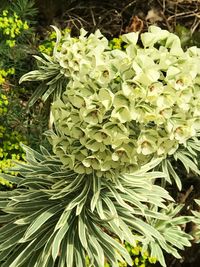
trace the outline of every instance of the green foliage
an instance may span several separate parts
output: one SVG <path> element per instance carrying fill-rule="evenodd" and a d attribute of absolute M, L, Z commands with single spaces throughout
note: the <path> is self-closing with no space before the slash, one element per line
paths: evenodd
<path fill-rule="evenodd" d="M 200 47 L 200 35 L 199 31 L 196 31 L 192 34 L 190 29 L 187 28 L 182 25 L 178 24 L 176 27 L 175 32 L 179 37 L 181 41 L 182 47 L 186 48 L 192 46 L 197 45 L 195 46 Z"/>
<path fill-rule="evenodd" d="M 27 66 L 31 66 L 30 62 L 31 60 L 28 56 L 33 49 L 31 43 L 30 37 L 33 32 L 34 16 L 36 15 L 36 11 L 33 5 L 33 1 L 23 0 L 16 0 L 6 6 L 2 9 L 0 9 L 0 38 L 1 36 L 0 45 L 0 53 L 1 57 L 0 64 L 0 69 L 6 70 L 14 67 L 16 73 L 20 76 L 17 77 L 15 76 L 13 77 L 19 78 L 24 72 L 25 68 L 27 72 Z M 29 64 L 26 64 L 28 60 Z M 14 83 L 16 82 L 14 79 Z"/>
<path fill-rule="evenodd" d="M 0 71 L 0 85 L 4 84 L 5 83 L 7 78 L 11 75 L 14 75 L 15 73 L 15 69 L 14 68 L 10 68 L 6 70 L 2 69 Z"/>
<path fill-rule="evenodd" d="M 35 5 L 35 1 L 33 0 L 14 0 L 16 1 L 12 1 L 12 5 L 9 5 L 9 7 L 12 11 L 17 13 L 23 20 L 27 20 L 29 24 L 36 24 L 36 22 L 35 18 L 38 14 L 38 11 Z"/>
<path fill-rule="evenodd" d="M 14 47 L 16 42 L 15 38 L 16 38 L 20 35 L 25 31 L 29 29 L 29 27 L 26 20 L 24 23 L 14 11 L 13 16 L 9 16 L 8 11 L 9 10 L 3 10 L 2 15 L 0 18 L 0 32 L 1 40 L 5 41 L 5 45 L 7 45 L 12 48 L 13 47 Z"/>
<path fill-rule="evenodd" d="M 7 169 L 13 166 L 15 161 L 24 161 L 24 153 L 20 146 L 20 142 L 26 142 L 27 131 L 21 129 L 20 122 L 21 122 L 25 128 L 26 123 L 26 119 L 23 114 L 24 105 L 23 100 L 19 98 L 20 94 L 24 95 L 24 91 L 22 91 L 18 84 L 19 77 L 24 73 L 24 67 L 27 72 L 27 66 L 31 67 L 29 55 L 31 51 L 30 33 L 32 33 L 32 24 L 34 24 L 34 17 L 36 14 L 36 10 L 33 5 L 34 1 L 18 0 L 5 4 L 4 6 L 0 5 L 0 57 L 1 55 L 0 64 L 0 143 L 0 172 L 7 173 Z M 11 187 L 12 185 L 8 183 L 0 176 L 1 190 L 4 185 Z"/>
<path fill-rule="evenodd" d="M 168 230 L 173 231 L 174 223 L 170 224 L 171 216 L 157 211 L 160 207 L 167 211 L 166 200 L 172 200 L 167 191 L 160 187 L 153 184 L 153 180 L 165 176 L 162 172 L 148 172 L 158 164 L 158 160 L 149 163 L 136 172 L 116 177 L 115 181 L 107 181 L 106 179 L 97 177 L 95 173 L 88 175 L 84 174 L 78 175 L 65 167 L 57 156 L 51 154 L 41 146 L 41 154 L 25 146 L 27 164 L 22 164 L 15 168 L 15 171 L 20 172 L 21 176 L 15 177 L 3 174 L 4 178 L 9 181 L 14 181 L 18 187 L 13 191 L 0 194 L 0 203 L 2 214 L 0 221 L 4 226 L 0 228 L 0 259 L 1 267 L 33 266 L 37 267 L 56 266 L 56 258 L 59 267 L 86 266 L 85 258 L 87 254 L 93 266 L 103 267 L 106 259 L 114 267 L 118 267 L 118 261 L 125 261 L 131 266 L 133 260 L 122 244 L 125 241 L 135 246 L 138 240 L 142 244 L 156 244 L 156 248 L 151 253 L 150 257 L 155 257 L 164 265 L 161 249 L 177 251 L 165 238 L 162 227 L 157 229 L 151 222 L 150 218 L 164 222 L 168 226 Z M 117 237 L 121 243 L 115 241 Z M 184 246 L 190 243 L 185 241 Z M 184 235 L 180 228 L 179 232 Z"/>
<path fill-rule="evenodd" d="M 17 131 L 11 128 L 7 125 L 8 115 L 9 110 L 11 106 L 8 100 L 8 98 L 5 94 L 1 93 L 0 96 L 0 125 L 1 123 L 0 130 L 0 173 L 4 173 L 8 171 L 6 170 L 14 165 L 14 161 L 20 161 L 24 160 L 24 154 L 22 149 L 20 146 L 20 142 L 26 142 L 23 136 Z M 13 186 L 11 184 L 6 182 L 7 181 L 0 176 L 0 184 L 4 186 L 4 185 L 9 187 Z M 13 172 L 12 174 L 18 174 L 14 172 Z"/>
<path fill-rule="evenodd" d="M 5 127 L 1 126 L 0 129 L 0 137 L 2 145 L 2 146 L 0 149 L 0 158 L 5 158 L 3 159 L 9 158 L 16 159 L 20 159 L 21 157 L 20 155 L 16 155 L 16 153 L 19 154 L 23 153 L 22 152 L 22 150 L 19 144 L 21 141 L 25 141 L 23 137 L 16 131 L 9 132 L 5 132 L 8 130 Z"/>
<path fill-rule="evenodd" d="M 42 42 L 39 46 L 39 48 L 38 46 L 40 52 L 43 53 L 47 54 L 48 55 L 52 55 L 54 46 L 55 46 L 56 37 L 56 33 L 53 31 L 52 33 L 48 33 L 47 37 Z"/>
<path fill-rule="evenodd" d="M 172 254 L 176 258 L 182 259 L 180 253 L 179 255 L 179 250 L 183 250 L 185 246 L 191 246 L 190 240 L 194 238 L 189 234 L 184 232 L 182 226 L 195 219 L 191 216 L 180 216 L 180 212 L 184 205 L 175 205 L 174 203 L 170 203 L 166 209 L 161 209 L 159 212 L 166 215 L 170 217 L 169 221 L 151 218 L 148 219 L 148 222 L 164 237 L 165 243 L 161 244 L 162 252 L 156 243 L 152 241 L 152 242 L 146 244 L 143 241 L 143 249 L 150 248 L 151 254 L 156 258 L 158 258 L 162 266 L 166 263 L 165 262 L 163 251 L 165 250 L 168 253 Z"/>

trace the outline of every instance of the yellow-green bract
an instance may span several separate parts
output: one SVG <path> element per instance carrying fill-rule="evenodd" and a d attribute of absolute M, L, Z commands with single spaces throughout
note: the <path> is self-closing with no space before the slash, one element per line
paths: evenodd
<path fill-rule="evenodd" d="M 82 29 L 79 38 L 72 38 L 69 33 L 62 40 L 61 49 L 59 42 L 59 33 L 54 51 L 53 60 L 60 65 L 60 73 L 69 79 L 66 89 L 63 93 L 61 98 L 56 100 L 52 106 L 56 133 L 51 135 L 54 152 L 59 156 L 64 165 L 78 173 L 90 173 L 94 171 L 100 176 L 104 175 L 110 178 L 116 175 L 133 171 L 154 157 L 166 157 L 173 154 L 180 147 L 187 146 L 187 141 L 194 137 L 198 134 L 200 126 L 199 122 L 200 108 L 200 48 L 192 47 L 184 52 L 181 47 L 179 37 L 167 31 L 151 25 L 148 32 L 141 34 L 142 47 L 138 45 L 138 33 L 129 33 L 121 36 L 123 42 L 127 43 L 125 51 L 110 48 L 108 40 L 98 31 L 89 35 Z"/>

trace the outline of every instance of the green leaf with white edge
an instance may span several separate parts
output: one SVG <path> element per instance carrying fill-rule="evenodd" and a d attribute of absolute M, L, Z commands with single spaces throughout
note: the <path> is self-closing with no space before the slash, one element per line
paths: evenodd
<path fill-rule="evenodd" d="M 154 168 L 158 165 L 160 164 L 163 159 L 164 158 L 155 158 L 153 159 L 148 163 L 144 165 L 138 170 L 132 173 L 131 176 L 132 174 L 137 176 L 146 174 L 146 173 Z"/>
<path fill-rule="evenodd" d="M 22 244 L 20 245 L 16 248 L 15 249 L 13 253 L 10 253 L 10 254 L 6 259 L 1 266 L 1 267 L 5 267 L 9 266 L 10 267 L 10 266 L 14 260 L 18 257 L 19 254 L 24 253 L 22 252 L 26 249 L 27 245 Z"/>
<path fill-rule="evenodd" d="M 32 214 L 23 218 L 21 218 L 15 221 L 14 224 L 20 225 L 24 225 L 29 224 L 35 220 L 41 213 L 40 211 L 37 211 Z"/>
<path fill-rule="evenodd" d="M 185 153 L 181 151 L 177 151 L 174 155 L 174 157 L 177 161 L 178 158 L 182 163 L 187 171 L 188 173 L 190 169 L 195 172 L 195 173 L 200 174 L 200 171 L 197 166 L 192 159 L 189 158 Z"/>
<path fill-rule="evenodd" d="M 33 267 L 38 267 L 42 266 L 45 267 L 49 267 L 48 264 L 48 263 L 52 258 L 51 251 L 52 247 L 51 247 L 54 236 L 54 234 L 52 234 L 47 240 L 41 254 L 40 254 L 36 263 L 36 266 Z"/>
<path fill-rule="evenodd" d="M 71 227 L 69 231 L 68 232 L 66 240 L 67 238 L 67 249 L 65 254 L 66 266 L 69 267 L 73 267 L 74 259 L 74 243 L 75 233 L 72 227 Z"/>
<path fill-rule="evenodd" d="M 37 217 L 35 221 L 32 222 L 32 223 L 27 229 L 24 235 L 24 239 L 27 239 L 37 231 L 46 221 L 57 213 L 63 208 L 61 204 L 57 204 L 59 205 L 54 205 L 54 206 L 48 209 L 42 213 L 41 214 L 41 215 Z"/>
<path fill-rule="evenodd" d="M 3 243 L 1 239 L 2 244 L 1 242 L 0 246 L 0 250 L 4 250 L 11 247 L 12 246 L 14 245 L 12 244 L 17 244 L 23 235 L 25 229 L 24 228 L 18 229 L 17 233 L 16 231 L 11 233 L 10 234 L 6 239 L 5 238 Z"/>
<path fill-rule="evenodd" d="M 165 261 L 163 253 L 160 247 L 157 243 L 152 241 L 151 243 L 150 241 L 151 257 L 155 257 L 161 264 L 163 267 L 167 267 Z"/>
<path fill-rule="evenodd" d="M 163 173 L 165 173 L 166 176 L 165 177 L 166 181 L 171 184 L 172 183 L 168 168 L 168 161 L 169 160 L 165 159 L 161 162 L 161 169 Z"/>
<path fill-rule="evenodd" d="M 94 258 L 96 262 L 98 265 L 95 266 L 104 267 L 104 265 L 105 259 L 103 250 L 96 238 L 97 237 L 95 237 L 91 235 L 89 237 L 89 243 L 92 249 L 91 248 L 91 252 L 94 256 Z"/>
<path fill-rule="evenodd" d="M 19 81 L 20 85 L 22 82 L 29 81 L 43 81 L 48 79 L 49 78 L 46 74 L 44 70 L 33 70 L 35 71 L 30 71 L 30 72 L 22 76 Z"/>
<path fill-rule="evenodd" d="M 46 244 L 47 241 L 50 235 L 51 236 L 53 234 L 53 230 L 48 224 L 48 226 L 45 231 L 44 233 L 41 233 L 41 237 L 38 242 L 36 246 L 35 245 L 35 250 L 41 251 L 42 253 L 42 250 Z"/>
<path fill-rule="evenodd" d="M 46 159 L 41 153 L 39 153 L 36 151 L 32 149 L 24 144 L 21 144 L 21 146 L 26 153 L 28 156 L 29 154 L 29 156 L 32 160 L 36 159 L 34 160 L 42 161 Z"/>
<path fill-rule="evenodd" d="M 123 256 L 126 261 L 129 265 L 132 265 L 132 260 L 126 249 L 118 242 L 114 239 L 105 233 L 100 230 L 99 228 L 94 225 L 92 225 L 92 227 L 95 231 L 95 234 L 98 239 L 101 243 L 108 244 L 109 247 L 113 247 L 117 249 L 121 256 Z"/>
<path fill-rule="evenodd" d="M 55 91 L 57 86 L 55 85 L 57 84 L 51 84 L 53 85 L 49 85 L 48 89 L 46 90 L 42 97 L 42 100 L 45 102 L 51 94 Z"/>
<path fill-rule="evenodd" d="M 32 95 L 28 102 L 28 107 L 32 107 L 43 94 L 47 89 L 48 88 L 46 84 L 42 83 L 35 89 L 35 90 Z"/>
<path fill-rule="evenodd" d="M 94 210 L 96 206 L 96 204 L 99 198 L 101 189 L 101 179 L 100 177 L 96 177 L 93 173 L 93 182 L 92 180 L 93 186 L 93 195 L 91 201 L 90 208 L 91 206 L 91 211 L 95 211 Z"/>
<path fill-rule="evenodd" d="M 1 173 L 1 175 L 0 173 L 1 177 L 10 182 L 13 183 L 17 184 L 21 182 L 23 179 L 22 177 L 14 176 L 4 173 Z M 1 191 L 0 193 L 1 195 Z"/>
<path fill-rule="evenodd" d="M 166 251 L 167 253 L 172 254 L 175 258 L 180 259 L 181 259 L 181 257 L 176 248 L 175 248 L 169 244 L 165 241 L 164 242 L 160 240 L 158 241 L 160 242 L 158 242 L 161 248 L 162 249 Z"/>
<path fill-rule="evenodd" d="M 117 211 L 115 205 L 114 206 L 113 202 L 106 194 L 102 193 L 101 196 L 102 202 L 104 202 L 107 206 L 110 211 L 111 216 L 113 216 L 113 218 L 118 217 Z"/>
<path fill-rule="evenodd" d="M 58 265 L 60 267 L 66 267 L 66 258 L 67 244 L 67 240 L 66 238 L 62 240 L 60 249 L 60 253 Z"/>
<path fill-rule="evenodd" d="M 31 258 L 30 257 L 30 261 L 27 262 L 26 264 L 27 265 L 23 267 L 35 267 L 35 265 L 37 261 L 38 257 L 39 257 L 41 252 L 39 251 L 35 251 L 34 253 L 33 251 Z"/>
<path fill-rule="evenodd" d="M 68 204 L 67 209 L 67 210 L 71 210 L 75 207 L 81 204 L 82 203 L 81 207 L 78 211 L 77 209 L 78 214 L 76 215 L 80 214 L 81 211 L 86 200 L 87 196 L 87 195 L 89 192 L 91 183 L 89 179 L 84 186 L 84 187 L 81 193 L 77 196 Z"/>
<path fill-rule="evenodd" d="M 83 213 L 79 215 L 78 220 L 78 232 L 80 241 L 85 250 L 87 250 L 88 246 L 87 235 L 87 230 L 88 232 L 86 225 L 85 220 L 87 220 L 85 216 L 85 213 Z"/>
<path fill-rule="evenodd" d="M 52 25 L 51 26 L 54 30 L 56 33 L 56 44 L 54 48 L 54 53 L 57 52 L 57 46 L 59 45 L 61 38 L 61 32 L 60 31 L 56 26 Z"/>
<path fill-rule="evenodd" d="M 19 267 L 24 263 L 25 263 L 32 253 L 37 242 L 37 240 L 33 240 L 33 241 L 29 243 L 25 249 L 21 252 L 11 264 L 11 265 L 8 266 L 10 267 Z"/>
<path fill-rule="evenodd" d="M 75 241 L 76 244 L 75 249 L 75 264 L 76 266 L 85 267 L 86 256 L 85 252 L 82 247 L 81 247 L 79 242 L 76 239 Z M 60 267 L 62 267 L 61 265 Z"/>
<path fill-rule="evenodd" d="M 42 63 L 42 65 L 46 66 L 44 65 L 48 66 L 49 64 L 52 60 L 50 57 L 48 61 L 47 59 L 47 61 L 42 58 L 42 57 L 36 55 L 32 56 L 38 61 Z M 42 55 L 44 55 L 43 53 Z"/>
<path fill-rule="evenodd" d="M 7 200 L 8 201 L 4 200 L 0 200 L 0 208 L 2 209 L 6 207 L 8 205 L 9 201 Z"/>
<path fill-rule="evenodd" d="M 8 223 L 9 222 L 13 221 L 14 218 L 15 220 L 15 215 L 11 214 L 6 214 L 8 215 L 1 215 L 0 218 L 0 224 Z"/>
<path fill-rule="evenodd" d="M 52 244 L 52 256 L 54 261 L 55 261 L 59 254 L 59 252 L 61 244 L 62 241 L 67 234 L 72 222 L 73 221 L 69 222 L 68 221 L 68 215 L 65 222 L 65 224 L 61 227 L 60 227 L 58 231 L 57 231 Z"/>
<path fill-rule="evenodd" d="M 122 230 L 122 232 L 124 235 L 124 239 L 133 246 L 136 246 L 137 245 L 136 241 L 137 243 L 136 237 L 135 237 L 130 229 L 126 223 L 124 223 L 124 222 L 119 216 L 119 225 Z M 117 232 L 116 233 L 117 235 Z"/>

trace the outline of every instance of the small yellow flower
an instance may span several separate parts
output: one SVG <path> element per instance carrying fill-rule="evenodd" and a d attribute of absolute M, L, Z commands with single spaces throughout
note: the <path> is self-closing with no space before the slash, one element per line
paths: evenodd
<path fill-rule="evenodd" d="M 3 16 L 5 16 L 6 17 L 8 13 L 8 10 L 3 10 Z"/>
<path fill-rule="evenodd" d="M 7 72 L 12 75 L 15 74 L 15 69 L 13 68 L 9 68 Z"/>
<path fill-rule="evenodd" d="M 151 264 L 155 264 L 157 261 L 158 260 L 154 257 L 149 257 L 148 259 Z"/>
<path fill-rule="evenodd" d="M 131 251 L 133 255 L 139 255 L 140 251 L 140 250 L 139 246 L 135 246 L 137 247 L 133 247 Z"/>
<path fill-rule="evenodd" d="M 24 30 L 28 30 L 29 29 L 29 25 L 28 25 L 27 21 L 25 21 L 23 26 Z"/>
<path fill-rule="evenodd" d="M 142 254 L 143 258 L 147 259 L 149 256 L 149 255 L 148 251 L 146 251 Z"/>
<path fill-rule="evenodd" d="M 0 85 L 2 85 L 5 81 L 5 80 L 0 74 Z"/>
<path fill-rule="evenodd" d="M 139 262 L 139 258 L 137 256 L 134 261 L 136 266 L 138 266 Z"/>

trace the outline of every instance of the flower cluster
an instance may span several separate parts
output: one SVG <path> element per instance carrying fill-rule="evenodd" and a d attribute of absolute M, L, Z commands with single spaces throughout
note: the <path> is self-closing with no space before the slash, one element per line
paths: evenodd
<path fill-rule="evenodd" d="M 1 94 L 0 92 L 0 116 L 6 113 L 7 113 L 8 100 L 6 95 L 5 94 Z"/>
<path fill-rule="evenodd" d="M 129 253 L 133 261 L 132 264 L 132 266 L 143 267 L 150 267 L 156 264 L 157 261 L 156 258 L 150 256 L 149 252 L 147 251 L 143 251 L 143 249 L 141 245 L 137 242 L 137 246 L 131 246 L 129 243 L 125 242 L 124 246 Z M 118 266 L 121 267 L 127 267 L 128 265 L 125 261 L 118 262 Z M 88 266 L 90 265 L 90 261 L 88 255 L 86 258 L 86 265 Z M 111 267 L 110 263 L 106 261 L 104 266 L 107 267 Z"/>
<path fill-rule="evenodd" d="M 24 155 L 22 148 L 20 147 L 20 143 L 21 141 L 25 141 L 21 134 L 13 129 L 11 133 L 9 133 L 6 131 L 8 130 L 6 127 L 2 126 L 0 126 L 0 138 L 1 142 L 0 149 L 0 158 L 6 158 L 19 159 L 22 157 L 22 153 Z"/>
<path fill-rule="evenodd" d="M 69 79 L 68 85 L 61 98 L 53 102 L 52 109 L 57 133 L 52 135 L 52 140 L 54 151 L 60 158 L 64 165 L 78 173 L 91 173 L 95 170 L 98 176 L 105 175 L 109 178 L 120 173 L 130 172 L 143 164 L 153 157 L 166 157 L 174 153 L 179 147 L 187 145 L 187 140 L 195 136 L 199 130 L 200 100 L 199 92 L 200 72 L 200 49 L 193 47 L 184 52 L 181 47 L 179 38 L 175 35 L 152 25 L 149 31 L 141 35 L 142 46 L 138 46 L 138 33 L 129 33 L 121 36 L 127 47 L 123 52 L 119 49 L 110 49 L 108 40 L 98 31 L 86 37 L 86 32 L 82 30 L 79 38 L 71 38 L 70 33 L 66 36 L 59 50 L 54 52 L 54 60 L 60 64 L 60 72 Z"/>
<path fill-rule="evenodd" d="M 15 74 L 15 69 L 14 68 L 10 68 L 6 70 L 2 69 L 0 69 L 0 85 L 1 85 L 5 82 L 6 78 L 8 75 L 12 75 Z"/>
<path fill-rule="evenodd" d="M 16 131 L 8 132 L 7 128 L 1 125 L 0 128 L 0 173 L 6 173 L 9 168 L 14 166 L 16 164 L 13 162 L 17 162 L 24 161 L 25 156 L 24 152 L 20 146 L 20 142 L 26 143 L 26 142 L 21 134 Z M 11 183 L 6 182 L 0 175 L 0 185 L 12 187 Z M 17 175 L 17 173 L 15 172 L 11 172 L 12 175 Z"/>
<path fill-rule="evenodd" d="M 25 31 L 29 29 L 29 25 L 28 25 L 27 21 L 25 21 L 23 22 L 15 12 L 11 15 L 9 15 L 9 11 L 7 10 L 3 10 L 0 19 L 0 33 L 3 37 L 5 40 L 6 45 L 10 47 L 14 47 L 16 43 L 16 41 L 15 39 Z"/>
<path fill-rule="evenodd" d="M 10 175 L 14 175 L 14 176 L 18 175 L 18 172 L 14 171 L 10 171 L 11 168 L 16 166 L 16 162 L 20 163 L 24 163 L 25 161 L 25 156 L 20 150 L 19 154 L 14 154 L 16 153 L 11 154 L 11 158 L 1 158 L 0 161 L 0 189 L 4 187 L 8 187 L 12 188 L 13 184 L 5 179 L 1 177 L 1 173 L 9 173 Z M 1 147 L 0 149 L 0 155 L 4 154 L 3 153 L 3 151 Z"/>
<path fill-rule="evenodd" d="M 132 264 L 132 266 L 143 267 L 149 267 L 155 265 L 157 261 L 157 259 L 153 257 L 151 257 L 148 251 L 143 251 L 143 250 L 142 246 L 138 243 L 137 242 L 137 246 L 132 246 L 128 243 L 126 241 L 124 245 L 125 247 L 129 253 L 133 261 Z M 126 267 L 128 266 L 126 262 L 125 261 L 123 262 L 119 262 L 119 267 Z M 109 267 L 111 266 L 107 261 L 105 264 L 105 267 Z"/>
<path fill-rule="evenodd" d="M 133 266 L 144 267 L 148 267 L 153 265 L 157 262 L 156 258 L 150 256 L 149 252 L 147 251 L 143 251 L 143 249 L 142 247 L 138 242 L 137 246 L 133 247 L 128 243 L 125 243 L 125 246 L 129 253 L 133 259 Z"/>
<path fill-rule="evenodd" d="M 117 38 L 113 38 L 109 43 L 109 45 L 111 48 L 111 49 L 115 50 L 113 49 L 118 49 L 123 50 L 124 46 L 123 45 L 123 41 L 121 37 L 121 36 Z"/>

